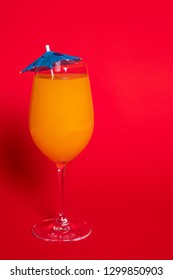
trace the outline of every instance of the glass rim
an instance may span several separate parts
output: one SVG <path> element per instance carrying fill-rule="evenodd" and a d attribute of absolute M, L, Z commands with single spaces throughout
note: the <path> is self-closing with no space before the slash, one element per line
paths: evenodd
<path fill-rule="evenodd" d="M 81 61 L 75 61 L 67 63 L 63 63 L 63 61 L 62 61 L 55 63 L 54 68 L 50 69 L 45 67 L 40 67 L 35 70 L 35 75 L 48 74 L 50 74 L 52 72 L 55 74 L 66 74 L 70 73 L 83 74 L 87 74 L 88 72 L 88 70 L 86 62 L 83 60 L 79 60 Z"/>

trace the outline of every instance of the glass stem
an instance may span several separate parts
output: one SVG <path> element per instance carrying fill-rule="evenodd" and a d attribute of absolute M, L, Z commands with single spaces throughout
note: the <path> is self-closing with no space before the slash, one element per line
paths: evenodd
<path fill-rule="evenodd" d="M 67 219 L 64 216 L 64 180 L 65 170 L 65 166 L 57 166 L 58 180 L 58 214 L 57 221 L 61 223 L 67 223 Z"/>

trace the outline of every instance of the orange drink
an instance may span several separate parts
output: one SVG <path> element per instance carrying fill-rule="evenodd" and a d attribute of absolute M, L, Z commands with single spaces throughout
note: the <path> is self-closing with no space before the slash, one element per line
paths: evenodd
<path fill-rule="evenodd" d="M 33 85 L 29 121 L 29 125 L 32 138 L 39 149 L 50 159 L 56 163 L 66 163 L 74 159 L 87 145 L 92 135 L 94 124 L 94 118 L 90 84 L 88 74 L 76 73 L 55 73 L 53 77 L 50 73 L 40 72 L 35 75 Z"/>
<path fill-rule="evenodd" d="M 67 217 L 64 212 L 64 176 L 67 163 L 71 161 L 82 152 L 87 145 L 92 135 L 94 126 L 94 118 L 92 98 L 89 78 L 86 64 L 82 58 L 78 57 L 51 51 L 49 45 L 46 45 L 46 52 L 41 56 L 22 70 L 21 73 L 28 71 L 34 71 L 35 73 L 32 90 L 32 94 L 30 106 L 29 119 L 29 127 L 32 138 L 36 145 L 42 152 L 46 156 L 55 163 L 58 179 L 58 209 L 56 217 L 51 219 L 47 219 L 33 226 L 32 232 L 36 237 L 46 241 L 55 241 L 59 242 L 76 241 L 86 238 L 91 232 L 91 228 L 85 221 L 75 220 Z"/>

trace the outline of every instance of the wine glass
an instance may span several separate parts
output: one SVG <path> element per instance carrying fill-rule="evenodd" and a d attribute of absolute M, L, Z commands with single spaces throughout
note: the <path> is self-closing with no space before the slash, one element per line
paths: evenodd
<path fill-rule="evenodd" d="M 94 118 L 92 98 L 87 66 L 85 62 L 82 60 L 70 64 L 63 62 L 59 63 L 55 63 L 54 69 L 36 72 L 34 78 L 30 108 L 29 119 L 29 127 L 32 138 L 36 145 L 44 155 L 55 163 L 57 169 L 59 197 L 58 210 L 56 218 L 45 220 L 38 224 L 33 226 L 32 233 L 39 238 L 48 241 L 75 241 L 80 240 L 86 237 L 92 232 L 86 222 L 71 220 L 64 214 L 63 197 L 64 188 L 63 184 L 64 180 L 64 174 L 67 163 L 71 162 L 74 158 L 78 156 L 87 145 L 92 135 L 94 127 Z"/>

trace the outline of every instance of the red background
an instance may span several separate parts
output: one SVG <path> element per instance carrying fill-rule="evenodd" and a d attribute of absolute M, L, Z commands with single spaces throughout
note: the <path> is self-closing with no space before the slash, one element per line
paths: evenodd
<path fill-rule="evenodd" d="M 0 259 L 173 259 L 173 253 L 173 148 L 173 41 L 172 7 L 166 3 L 153 2 L 142 4 L 133 2 L 117 4 L 116 1 L 60 1 L 56 0 L 48 1 L 15 1 L 1 3 L 1 35 L 0 138 Z M 87 62 L 89 68 L 95 112 L 95 129 L 92 140 L 85 151 L 68 166 L 66 176 L 66 210 L 72 216 L 81 217 L 90 222 L 93 229 L 92 235 L 83 241 L 63 244 L 48 243 L 37 239 L 30 234 L 32 225 L 46 218 L 50 218 L 55 215 L 57 203 L 56 168 L 37 148 L 32 141 L 28 129 L 28 112 L 33 73 L 19 75 L 19 71 L 43 53 L 45 44 L 50 44 L 52 50 L 83 57 Z"/>

